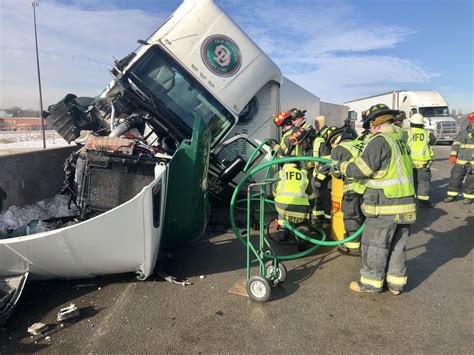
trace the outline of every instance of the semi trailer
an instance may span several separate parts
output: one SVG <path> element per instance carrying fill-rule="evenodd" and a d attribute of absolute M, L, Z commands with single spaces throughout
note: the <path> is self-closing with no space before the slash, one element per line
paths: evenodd
<path fill-rule="evenodd" d="M 459 132 L 460 127 L 449 111 L 448 104 L 442 95 L 436 91 L 414 91 L 398 90 L 375 95 L 345 102 L 343 103 L 349 107 L 349 110 L 356 121 L 355 126 L 358 131 L 362 131 L 362 123 L 361 121 L 362 111 L 366 110 L 376 104 L 384 104 L 388 106 L 392 109 L 403 111 L 408 119 L 415 113 L 423 115 L 425 122 L 425 127 L 434 133 L 438 142 L 446 142 L 451 144 Z M 409 120 L 404 120 L 404 127 L 409 127 Z"/>

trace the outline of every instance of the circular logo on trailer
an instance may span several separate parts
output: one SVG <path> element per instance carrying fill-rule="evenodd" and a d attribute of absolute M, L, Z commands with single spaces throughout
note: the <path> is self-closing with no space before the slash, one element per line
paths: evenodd
<path fill-rule="evenodd" d="M 233 40 L 226 36 L 222 35 L 212 35 L 205 40 L 201 48 L 201 56 L 204 63 L 209 70 L 213 73 L 220 76 L 225 76 L 225 77 L 234 75 L 240 68 L 241 64 L 241 56 L 239 47 Z"/>

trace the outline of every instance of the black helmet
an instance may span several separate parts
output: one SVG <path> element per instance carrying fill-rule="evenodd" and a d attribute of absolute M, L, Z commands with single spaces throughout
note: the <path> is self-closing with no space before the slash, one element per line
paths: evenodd
<path fill-rule="evenodd" d="M 404 111 L 399 111 L 399 112 L 395 117 L 395 121 L 402 121 L 406 119 L 406 115 Z"/>
<path fill-rule="evenodd" d="M 295 120 L 297 118 L 305 116 L 306 110 L 301 110 L 297 108 L 293 108 L 288 111 L 292 114 L 292 120 Z"/>
<path fill-rule="evenodd" d="M 401 112 L 399 111 L 390 109 L 387 105 L 383 104 L 378 104 L 370 107 L 370 109 L 365 112 L 365 117 L 363 117 L 363 128 L 368 129 L 370 128 L 370 123 L 374 121 L 377 117 L 379 117 L 383 115 L 390 115 L 395 116 Z"/>
<path fill-rule="evenodd" d="M 335 126 L 331 126 L 326 129 L 321 137 L 322 138 L 326 141 L 328 141 L 328 137 L 336 130 L 337 130 L 337 127 Z"/>
<path fill-rule="evenodd" d="M 363 122 L 366 118 L 369 111 L 370 110 L 363 110 L 361 113 L 361 118 Z"/>
<path fill-rule="evenodd" d="M 346 126 L 342 126 L 333 130 L 327 135 L 326 142 L 327 145 L 330 146 L 332 141 L 336 139 L 338 136 L 342 136 L 341 140 L 342 139 L 349 139 L 353 140 L 357 137 L 354 133 L 354 132 L 350 127 Z"/>

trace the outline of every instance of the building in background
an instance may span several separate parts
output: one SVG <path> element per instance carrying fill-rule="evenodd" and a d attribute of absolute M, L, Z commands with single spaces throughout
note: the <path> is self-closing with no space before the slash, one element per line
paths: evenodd
<path fill-rule="evenodd" d="M 7 131 L 30 131 L 41 130 L 41 118 L 35 117 L 12 117 L 12 115 L 6 115 L 6 117 L 0 117 L 0 130 Z"/>

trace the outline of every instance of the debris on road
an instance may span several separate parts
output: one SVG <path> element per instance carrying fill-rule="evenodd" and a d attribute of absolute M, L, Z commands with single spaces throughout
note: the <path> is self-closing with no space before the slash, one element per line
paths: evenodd
<path fill-rule="evenodd" d="M 72 322 L 77 321 L 80 317 L 80 312 L 79 308 L 75 305 L 74 304 L 70 304 L 69 306 L 63 308 L 58 312 L 57 319 L 58 322 Z"/>
<path fill-rule="evenodd" d="M 192 285 L 192 283 L 188 280 L 180 280 L 178 279 L 174 276 L 170 275 L 165 272 L 161 270 L 157 270 L 156 272 L 157 274 L 168 282 L 179 285 L 184 286 Z"/>
<path fill-rule="evenodd" d="M 35 323 L 28 328 L 28 333 L 34 335 L 40 335 L 48 331 L 49 327 L 48 325 L 40 322 L 36 323 Z"/>

